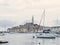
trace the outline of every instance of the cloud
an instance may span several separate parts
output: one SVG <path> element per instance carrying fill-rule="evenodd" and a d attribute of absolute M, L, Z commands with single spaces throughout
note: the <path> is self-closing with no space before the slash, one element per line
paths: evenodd
<path fill-rule="evenodd" d="M 27 21 L 27 17 L 29 21 L 30 20 L 32 15 L 34 15 L 36 21 L 37 20 L 36 24 L 37 23 L 39 23 L 44 7 L 46 10 L 46 25 L 50 25 L 49 21 L 50 22 L 52 22 L 50 23 L 55 22 L 53 24 L 56 22 L 51 20 L 55 20 L 58 14 L 59 19 L 60 17 L 60 0 L 0 0 L 0 20 L 3 20 L 1 21 L 0 22 L 1 22 L 2 26 L 4 23 L 7 23 L 6 25 L 8 24 L 9 25 L 8 23 L 10 22 L 11 22 L 10 24 L 11 24 L 12 23 L 13 26 L 13 23 L 16 22 L 18 23 L 16 24 L 20 23 L 19 24 L 25 21 L 26 19 Z M 2 22 L 4 22 L 3 24 L 2 24 Z M 4 21 L 4 19 L 5 19 L 5 20 Z M 7 20 L 7 21 L 6 22 L 6 20 Z M 13 22 L 11 21 L 14 21 Z M 7 25 L 7 27 L 8 27 L 8 26 Z"/>
<path fill-rule="evenodd" d="M 0 3 L 0 6 L 9 6 L 9 4 L 5 3 Z"/>
<path fill-rule="evenodd" d="M 0 23 L 0 27 L 10 27 L 15 25 L 15 23 L 11 21 L 5 20 L 1 20 Z"/>
<path fill-rule="evenodd" d="M 60 20 L 58 19 L 57 19 L 53 21 L 53 25 L 58 26 L 60 25 Z"/>

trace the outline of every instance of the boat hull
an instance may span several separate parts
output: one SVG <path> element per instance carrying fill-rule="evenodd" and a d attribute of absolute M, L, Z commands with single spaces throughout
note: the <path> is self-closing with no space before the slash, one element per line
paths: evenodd
<path fill-rule="evenodd" d="M 55 37 L 37 37 L 37 38 L 48 39 L 55 39 Z"/>
<path fill-rule="evenodd" d="M 0 43 L 8 43 L 8 41 L 0 41 Z"/>

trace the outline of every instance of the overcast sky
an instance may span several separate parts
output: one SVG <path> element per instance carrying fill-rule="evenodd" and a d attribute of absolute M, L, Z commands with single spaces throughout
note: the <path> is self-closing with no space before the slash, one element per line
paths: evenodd
<path fill-rule="evenodd" d="M 32 14 L 34 17 L 35 23 L 39 24 L 41 17 L 42 14 L 44 9 L 45 9 L 45 26 L 51 26 L 60 25 L 60 0 L 0 0 L 0 27 L 6 27 L 4 26 L 8 27 L 12 27 L 11 26 L 23 24 L 27 22 L 31 22 Z"/>

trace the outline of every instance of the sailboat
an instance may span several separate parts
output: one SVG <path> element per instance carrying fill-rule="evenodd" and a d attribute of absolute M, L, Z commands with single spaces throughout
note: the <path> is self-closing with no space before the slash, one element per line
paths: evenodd
<path fill-rule="evenodd" d="M 51 33 L 42 33 L 44 32 L 36 34 L 35 38 L 36 36 L 36 38 L 47 39 L 55 39 L 55 35 Z M 42 18 L 44 15 L 44 20 L 45 22 L 45 10 L 44 10 Z M 44 21 L 43 23 L 43 30 L 46 30 L 44 28 Z M 41 20 L 42 20 L 42 19 L 41 18 Z"/>

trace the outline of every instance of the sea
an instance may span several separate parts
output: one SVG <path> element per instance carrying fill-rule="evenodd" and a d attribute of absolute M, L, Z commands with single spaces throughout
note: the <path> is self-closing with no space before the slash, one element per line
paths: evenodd
<path fill-rule="evenodd" d="M 37 34 L 33 33 L 5 33 L 4 38 L 9 42 L 7 43 L 0 43 L 0 45 L 60 45 L 60 37 L 58 37 L 54 39 L 42 39 L 38 38 L 40 39 L 34 38 L 32 37 Z"/>

